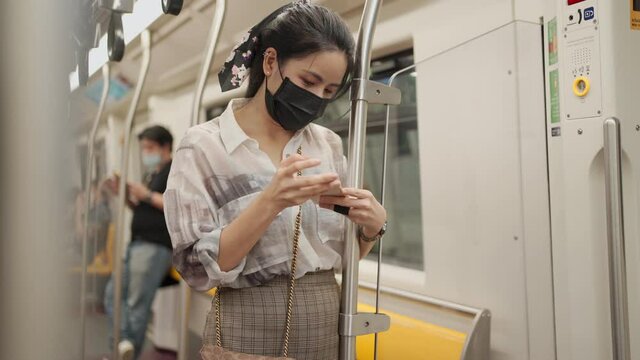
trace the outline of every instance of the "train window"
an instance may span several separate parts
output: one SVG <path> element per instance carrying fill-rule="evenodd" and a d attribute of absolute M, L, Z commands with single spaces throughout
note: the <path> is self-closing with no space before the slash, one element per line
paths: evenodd
<path fill-rule="evenodd" d="M 408 71 L 397 77 L 393 85 L 402 91 L 402 105 L 390 107 L 390 122 L 385 204 L 389 221 L 389 226 L 386 238 L 391 240 L 384 242 L 383 263 L 419 270 L 423 270 L 423 257 L 421 205 L 417 119 L 416 81 L 414 72 Z M 382 162 L 384 142 L 384 126 L 386 115 L 386 105 L 370 105 L 368 119 L 364 187 L 372 192 L 379 200 L 381 196 Z M 342 137 L 345 154 L 348 144 L 349 95 L 345 94 L 328 108 L 324 117 L 317 122 L 332 129 Z M 409 50 L 372 61 L 371 68 L 371 79 L 387 84 L 392 74 L 413 64 L 413 50 Z M 377 245 L 367 257 L 372 260 L 377 260 Z"/>

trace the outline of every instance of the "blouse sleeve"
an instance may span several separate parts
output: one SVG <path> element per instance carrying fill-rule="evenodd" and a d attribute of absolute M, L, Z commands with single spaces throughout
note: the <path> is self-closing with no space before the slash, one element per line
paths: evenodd
<path fill-rule="evenodd" d="M 246 255 L 235 268 L 228 271 L 222 271 L 218 264 L 218 259 L 220 236 L 224 227 L 219 226 L 217 215 L 218 205 L 214 202 L 216 197 L 209 193 L 207 183 L 214 175 L 210 160 L 191 138 L 189 131 L 180 144 L 176 151 L 164 196 L 164 210 L 166 221 L 173 247 L 173 264 L 182 277 L 190 286 L 199 291 L 205 291 L 217 286 L 228 285 L 236 280 L 246 265 Z"/>

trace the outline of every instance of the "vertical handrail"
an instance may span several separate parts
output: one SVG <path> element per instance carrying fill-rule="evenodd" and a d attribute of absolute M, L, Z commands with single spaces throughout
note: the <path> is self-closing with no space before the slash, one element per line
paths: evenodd
<path fill-rule="evenodd" d="M 386 193 L 386 180 L 388 156 L 388 142 L 389 134 L 390 112 L 391 105 L 387 103 L 386 108 L 385 126 L 384 135 L 383 158 L 382 170 L 381 191 L 381 204 L 384 208 Z M 379 313 L 379 306 L 381 275 L 382 254 L 383 248 L 383 237 L 378 242 L 378 253 L 376 279 L 375 313 Z M 392 86 L 396 78 L 401 74 L 417 66 L 414 64 L 402 69 L 401 69 L 392 74 L 387 85 Z M 378 356 L 378 333 L 374 333 L 374 360 L 377 360 Z"/>
<path fill-rule="evenodd" d="M 87 161 L 85 177 L 85 198 L 83 222 L 83 234 L 81 246 L 82 250 L 81 297 L 80 301 L 81 324 L 81 335 L 80 339 L 81 343 L 80 352 L 83 360 L 86 356 L 85 350 L 86 330 L 86 307 L 87 259 L 87 244 L 89 233 L 89 213 L 91 205 L 91 181 L 94 165 L 94 155 L 95 139 L 104 110 L 110 87 L 110 67 L 108 62 L 102 67 L 103 85 L 103 89 L 97 112 L 90 132 L 87 144 Z"/>
<path fill-rule="evenodd" d="M 205 86 L 215 53 L 220 35 L 220 31 L 224 22 L 226 11 L 226 0 L 216 0 L 216 7 L 212 23 L 209 34 L 207 51 L 204 56 L 203 63 L 199 76 L 193 101 L 191 116 L 191 126 L 195 126 L 199 123 L 200 119 L 201 104 Z"/>
<path fill-rule="evenodd" d="M 614 360 L 630 360 L 630 354 L 628 312 L 628 301 L 627 294 L 623 208 L 622 189 L 621 149 L 620 123 L 618 119 L 612 117 L 604 120 L 604 151 L 607 223 L 608 257 L 609 268 L 611 320 L 612 326 L 612 347 Z"/>
<path fill-rule="evenodd" d="M 207 51 L 204 55 L 202 66 L 197 83 L 193 101 L 190 122 L 191 127 L 200 124 L 202 99 L 208 76 L 215 54 L 226 13 L 226 6 L 227 0 L 216 0 L 216 7 L 209 34 Z M 178 360 L 188 360 L 188 325 L 190 314 L 190 308 L 191 290 L 184 280 L 181 281 L 180 312 L 180 316 Z"/>
<path fill-rule="evenodd" d="M 352 89 L 352 101 L 351 121 L 349 127 L 349 144 L 348 153 L 349 163 L 347 175 L 347 186 L 361 188 L 363 183 L 363 176 L 368 102 L 359 95 L 364 93 L 369 75 L 371 50 L 376 21 L 382 0 L 366 0 L 359 30 L 356 52 L 354 78 L 357 89 Z M 358 271 L 359 253 L 357 241 L 356 226 L 349 220 L 345 229 L 345 248 L 343 256 L 342 286 L 340 316 L 352 316 L 356 314 L 357 310 Z M 349 334 L 340 334 L 340 360 L 354 360 L 356 353 L 356 336 Z"/>
<path fill-rule="evenodd" d="M 118 345 L 120 341 L 120 334 L 121 312 L 123 252 L 125 225 L 126 191 L 129 161 L 130 139 L 136 111 L 148 72 L 151 58 L 151 34 L 149 30 L 145 30 L 141 35 L 141 45 L 143 49 L 143 53 L 140 71 L 134 94 L 130 105 L 125 124 L 124 131 L 124 139 L 121 160 L 121 166 L 120 170 L 121 174 L 119 186 L 117 207 L 118 209 L 116 239 L 114 246 L 113 273 L 114 282 L 113 335 L 113 348 L 112 359 L 119 360 L 118 349 Z"/>
<path fill-rule="evenodd" d="M 178 360 L 188 360 L 188 325 L 190 313 L 191 290 L 188 284 L 183 280 L 181 280 L 180 285 L 180 304 L 181 304 L 179 312 L 180 316 L 179 327 Z"/>

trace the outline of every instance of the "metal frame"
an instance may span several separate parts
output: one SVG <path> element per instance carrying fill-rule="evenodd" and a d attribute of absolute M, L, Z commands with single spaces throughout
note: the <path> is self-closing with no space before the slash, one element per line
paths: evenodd
<path fill-rule="evenodd" d="M 132 13 L 134 6 L 134 0 L 100 0 L 100 6 L 104 8 L 108 9 L 114 12 L 125 13 Z"/>
<path fill-rule="evenodd" d="M 630 360 L 630 351 L 626 270 L 622 184 L 620 123 L 618 119 L 612 117 L 605 120 L 603 125 L 604 131 L 604 155 L 606 196 L 607 230 L 610 298 L 613 360 Z"/>
<path fill-rule="evenodd" d="M 347 174 L 347 186 L 361 188 L 363 182 L 367 113 L 369 103 L 398 104 L 400 100 L 400 92 L 387 86 L 369 81 L 369 74 L 372 42 L 378 14 L 382 0 L 366 0 L 359 30 L 355 64 L 354 79 L 351 96 L 352 107 L 349 128 L 349 145 L 348 154 L 349 164 Z M 342 288 L 341 297 L 339 333 L 340 337 L 340 360 L 354 360 L 356 356 L 356 336 L 384 331 L 389 328 L 390 320 L 388 316 L 379 313 L 371 314 L 357 314 L 359 246 L 356 233 L 357 229 L 354 223 L 348 221 L 345 230 L 345 249 L 343 255 Z"/>
<path fill-rule="evenodd" d="M 386 184 L 388 145 L 389 132 L 390 114 L 390 107 L 388 104 L 386 110 L 384 139 L 382 172 L 381 191 L 381 204 L 384 208 L 386 191 Z M 377 265 L 376 278 L 376 283 L 375 312 L 379 314 L 379 300 L 380 296 L 381 270 L 383 247 L 383 237 L 379 241 Z M 396 72 L 390 77 L 388 85 L 391 87 L 396 78 L 401 74 L 411 69 L 415 68 L 415 64 Z M 378 356 L 378 333 L 375 333 L 374 338 L 374 360 L 377 360 Z M 397 98 L 398 104 L 401 100 L 401 98 Z M 376 95 L 379 93 L 376 90 Z"/>
<path fill-rule="evenodd" d="M 86 336 L 85 332 L 86 328 L 86 298 L 87 276 L 87 244 L 89 233 L 89 213 L 91 205 L 91 181 L 93 172 L 95 156 L 94 157 L 96 135 L 105 107 L 110 87 L 110 66 L 108 62 L 102 67 L 103 83 L 103 89 L 97 112 L 89 136 L 87 144 L 88 157 L 85 178 L 85 192 L 84 217 L 83 221 L 84 225 L 82 243 L 81 245 L 82 251 L 81 295 L 80 300 L 81 326 L 81 342 L 80 353 L 83 359 L 86 357 L 85 348 L 85 344 Z"/>
<path fill-rule="evenodd" d="M 208 76 L 215 54 L 222 26 L 223 26 L 226 13 L 226 4 L 227 0 L 216 0 L 215 11 L 209 34 L 207 51 L 204 56 L 203 63 L 199 76 L 195 94 L 192 106 L 191 119 L 191 126 L 195 126 L 199 123 L 202 100 L 204 90 Z"/>
<path fill-rule="evenodd" d="M 101 35 L 100 25 L 94 22 L 95 10 L 92 2 L 80 2 L 76 16 L 75 23 L 73 27 L 72 37 L 75 41 L 75 62 L 77 66 L 78 81 L 79 85 L 84 86 L 87 84 L 89 77 L 89 51 L 98 46 Z"/>
<path fill-rule="evenodd" d="M 202 99 L 208 76 L 219 40 L 222 27 L 226 16 L 227 0 L 216 0 L 215 11 L 209 34 L 207 51 L 204 55 L 202 65 L 194 95 L 190 120 L 190 125 L 195 126 L 200 124 Z M 191 288 L 182 280 L 180 288 L 180 315 L 178 360 L 188 360 L 188 326 L 190 314 Z"/>
<path fill-rule="evenodd" d="M 491 312 L 487 309 L 477 308 L 448 301 L 406 291 L 388 287 L 379 287 L 375 284 L 366 282 L 360 282 L 361 287 L 381 292 L 398 297 L 426 304 L 443 308 L 447 310 L 468 314 L 473 316 L 473 321 L 471 329 L 467 335 L 460 360 L 485 360 L 490 358 L 490 334 Z"/>
<path fill-rule="evenodd" d="M 113 271 L 114 287 L 113 332 L 113 348 L 112 359 L 116 360 L 119 359 L 118 350 L 118 345 L 120 341 L 121 306 L 122 286 L 123 251 L 125 228 L 126 190 L 129 162 L 130 139 L 136 111 L 140 98 L 143 87 L 147 77 L 151 58 L 151 34 L 149 30 L 145 30 L 141 35 L 141 45 L 144 50 L 141 65 L 140 71 L 134 95 L 131 101 L 124 128 L 124 139 L 121 160 L 121 175 L 120 179 L 117 206 L 118 210 L 117 221 L 116 240 L 114 246 L 114 267 Z"/>

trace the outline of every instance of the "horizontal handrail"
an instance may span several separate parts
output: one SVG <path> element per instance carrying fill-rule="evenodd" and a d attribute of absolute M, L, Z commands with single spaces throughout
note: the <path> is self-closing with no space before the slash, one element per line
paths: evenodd
<path fill-rule="evenodd" d="M 426 303 L 469 314 L 474 315 L 481 313 L 484 309 L 477 308 L 455 303 L 448 301 L 435 298 L 424 295 L 389 287 L 381 286 L 379 291 L 392 295 L 408 299 Z M 359 283 L 360 287 L 372 290 L 376 290 L 376 285 L 372 283 L 360 281 Z"/>

